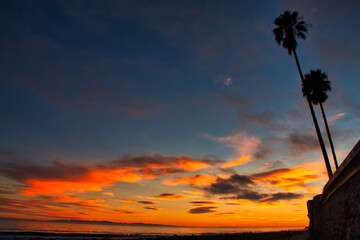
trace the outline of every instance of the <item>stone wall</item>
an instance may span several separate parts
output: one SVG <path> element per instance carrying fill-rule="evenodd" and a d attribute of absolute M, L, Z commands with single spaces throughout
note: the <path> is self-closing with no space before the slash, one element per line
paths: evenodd
<path fill-rule="evenodd" d="M 308 215 L 310 219 L 309 231 L 313 239 L 322 240 L 347 240 L 360 240 L 360 140 L 325 186 L 322 194 L 314 197 L 313 200 L 308 201 Z"/>

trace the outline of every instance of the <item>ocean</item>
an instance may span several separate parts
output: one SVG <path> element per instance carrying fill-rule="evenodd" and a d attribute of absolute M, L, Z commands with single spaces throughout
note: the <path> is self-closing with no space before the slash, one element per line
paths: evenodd
<path fill-rule="evenodd" d="M 50 221 L 13 220 L 1 219 L 0 222 L 0 232 L 36 232 L 56 234 L 103 234 L 120 235 L 128 237 L 151 236 L 185 235 L 233 233 L 252 232 L 268 232 L 286 230 L 290 229 L 293 230 L 304 230 L 304 227 L 280 228 L 248 228 L 226 227 L 178 227 L 156 226 L 128 226 L 113 224 L 89 223 L 58 222 Z"/>

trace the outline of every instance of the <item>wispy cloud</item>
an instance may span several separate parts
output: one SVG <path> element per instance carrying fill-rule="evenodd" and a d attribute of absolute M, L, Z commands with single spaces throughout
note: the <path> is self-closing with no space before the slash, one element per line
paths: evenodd
<path fill-rule="evenodd" d="M 216 202 L 212 201 L 193 201 L 189 203 L 193 204 L 195 206 L 211 205 L 217 204 Z"/>
<path fill-rule="evenodd" d="M 268 171 L 251 175 L 254 182 L 259 183 L 266 183 L 265 187 L 275 186 L 286 191 L 297 190 L 301 189 L 305 190 L 309 192 L 315 192 L 309 183 L 316 180 L 325 180 L 326 176 L 324 172 L 324 162 L 311 162 L 296 167 L 290 168 L 285 168 Z"/>
<path fill-rule="evenodd" d="M 235 154 L 230 161 L 230 162 L 223 164 L 222 168 L 227 168 L 234 167 L 238 165 L 242 165 L 246 163 L 250 162 L 252 157 L 261 144 L 261 139 L 255 136 L 248 135 L 245 131 L 241 132 L 237 132 L 232 135 L 227 136 L 223 137 L 216 137 L 209 135 L 204 135 L 207 137 L 215 141 L 223 144 L 228 147 L 232 148 Z"/>
<path fill-rule="evenodd" d="M 117 201 L 119 201 L 129 203 L 135 203 L 138 201 L 131 199 L 117 199 Z"/>
<path fill-rule="evenodd" d="M 330 121 L 335 121 L 345 116 L 346 113 L 340 113 L 338 114 L 329 116 L 328 119 Z"/>
<path fill-rule="evenodd" d="M 222 75 L 218 75 L 215 80 L 217 83 L 221 83 L 227 86 L 229 86 L 233 83 L 231 78 L 229 77 L 225 77 Z"/>
<path fill-rule="evenodd" d="M 147 197 L 152 199 L 167 200 L 180 200 L 184 199 L 193 198 L 193 196 L 187 196 L 179 194 L 168 193 L 164 193 L 157 196 L 149 197 Z"/>
<path fill-rule="evenodd" d="M 249 135 L 245 132 L 237 132 L 235 134 L 223 137 L 219 137 L 207 136 L 211 139 L 224 144 L 229 147 L 233 149 L 238 155 L 242 156 L 247 155 L 251 155 L 261 143 L 261 139 L 257 137 Z"/>
<path fill-rule="evenodd" d="M 191 209 L 190 208 L 189 213 L 194 214 L 201 214 L 208 213 L 217 212 L 214 209 L 218 208 L 216 207 L 198 207 L 196 208 Z"/>
<path fill-rule="evenodd" d="M 213 176 L 205 175 L 199 175 L 201 174 L 191 177 L 177 177 L 173 179 L 166 179 L 162 181 L 163 184 L 170 185 L 189 184 L 195 186 L 197 186 L 208 185 L 208 184 L 216 182 L 217 177 Z"/>
<path fill-rule="evenodd" d="M 155 204 L 155 202 L 149 201 L 136 201 L 139 203 L 147 205 L 151 205 Z"/>
<path fill-rule="evenodd" d="M 114 197 L 114 193 L 110 192 L 103 192 L 102 194 L 109 196 Z"/>
<path fill-rule="evenodd" d="M 226 163 L 220 167 L 224 168 L 228 168 L 233 167 L 239 165 L 244 165 L 242 164 L 246 163 L 250 161 L 250 156 L 242 156 L 244 157 L 240 157 L 240 158 L 230 162 Z"/>
<path fill-rule="evenodd" d="M 144 209 L 146 209 L 156 211 L 160 210 L 161 208 L 153 206 L 151 207 L 144 207 Z"/>
<path fill-rule="evenodd" d="M 303 154 L 319 150 L 319 143 L 314 132 L 305 133 L 301 133 L 297 131 L 295 131 L 291 133 L 290 134 L 286 140 L 285 140 L 288 145 L 289 149 L 289 154 L 292 156 L 299 156 Z"/>

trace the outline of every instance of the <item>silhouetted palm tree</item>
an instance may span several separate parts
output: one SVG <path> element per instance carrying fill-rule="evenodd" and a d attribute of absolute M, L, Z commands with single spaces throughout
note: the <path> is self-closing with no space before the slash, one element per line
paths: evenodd
<path fill-rule="evenodd" d="M 323 103 L 327 100 L 328 96 L 326 92 L 331 90 L 331 84 L 326 73 L 321 71 L 321 69 L 315 70 L 317 71 L 311 70 L 309 74 L 305 74 L 305 78 L 302 87 L 303 97 L 309 97 L 313 104 L 317 105 L 319 103 L 321 110 L 330 144 L 333 156 L 336 169 L 338 169 L 338 165 L 334 147 L 326 118 L 325 113 L 323 106 Z"/>
<path fill-rule="evenodd" d="M 304 21 L 301 16 L 300 18 L 297 11 L 291 12 L 287 10 L 273 21 L 277 27 L 273 29 L 273 32 L 275 37 L 275 41 L 280 45 L 282 44 L 283 47 L 288 50 L 288 54 L 291 56 L 293 54 L 295 58 L 296 64 L 303 84 L 304 78 L 300 66 L 296 52 L 297 43 L 296 38 L 306 39 L 308 30 L 311 26 Z M 324 143 L 317 121 L 311 100 L 307 96 L 307 99 L 316 131 L 322 151 L 328 174 L 330 179 L 331 175 L 332 177 L 332 172 L 331 168 Z"/>

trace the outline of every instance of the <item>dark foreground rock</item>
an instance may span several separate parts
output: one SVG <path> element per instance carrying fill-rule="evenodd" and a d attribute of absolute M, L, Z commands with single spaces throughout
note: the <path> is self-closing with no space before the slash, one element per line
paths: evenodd
<path fill-rule="evenodd" d="M 310 219 L 310 224 L 309 228 L 312 239 L 321 240 L 356 240 L 360 239 L 360 141 L 359 141 L 343 162 L 338 169 L 325 186 L 322 194 L 316 196 L 307 203 L 308 207 L 308 215 Z"/>

